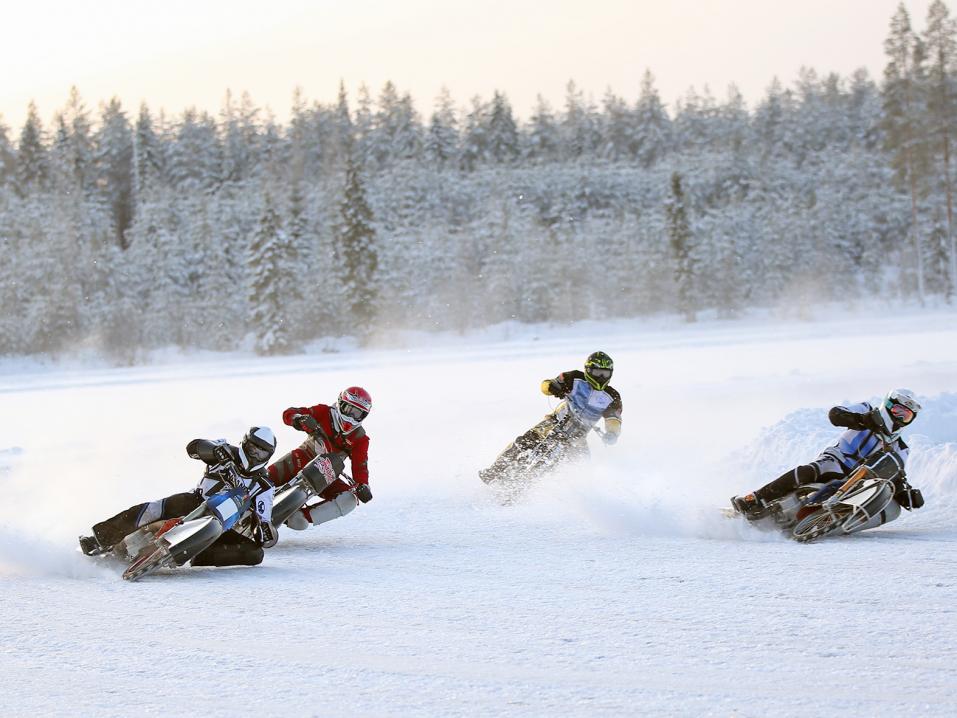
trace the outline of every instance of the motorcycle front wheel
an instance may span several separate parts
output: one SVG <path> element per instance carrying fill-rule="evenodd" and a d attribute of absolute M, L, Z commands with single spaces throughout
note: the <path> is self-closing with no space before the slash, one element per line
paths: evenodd
<path fill-rule="evenodd" d="M 792 538 L 799 542 L 809 542 L 828 534 L 840 525 L 846 517 L 848 512 L 834 510 L 828 511 L 821 509 L 800 520 L 794 527 L 792 531 Z"/>

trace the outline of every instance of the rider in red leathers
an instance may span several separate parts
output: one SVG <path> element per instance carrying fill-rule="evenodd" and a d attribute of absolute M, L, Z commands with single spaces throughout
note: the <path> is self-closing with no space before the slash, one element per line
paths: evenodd
<path fill-rule="evenodd" d="M 368 460 L 369 438 L 361 424 L 372 408 L 371 396 L 364 388 L 353 386 L 341 392 L 335 405 L 316 404 L 310 407 L 290 407 L 283 412 L 283 423 L 310 435 L 298 448 L 291 451 L 269 467 L 269 478 L 277 488 L 287 483 L 308 463 L 320 453 L 331 453 L 333 465 L 341 472 L 346 457 L 350 459 L 354 489 L 341 479 L 337 479 L 319 495 L 320 501 L 304 506 L 287 519 L 286 525 L 297 530 L 307 529 L 309 525 L 317 525 L 350 513 L 360 501 L 365 503 L 373 499 L 369 485 Z"/>

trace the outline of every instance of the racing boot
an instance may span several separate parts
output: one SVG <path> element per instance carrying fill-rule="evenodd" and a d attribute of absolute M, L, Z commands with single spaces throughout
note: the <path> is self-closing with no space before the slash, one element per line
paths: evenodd
<path fill-rule="evenodd" d="M 79 545 L 83 554 L 90 556 L 98 555 L 109 551 L 109 547 L 105 547 L 101 545 L 95 536 L 79 536 Z"/>
<path fill-rule="evenodd" d="M 769 514 L 769 510 L 766 504 L 753 493 L 749 493 L 744 496 L 735 496 L 731 498 L 731 504 L 735 511 L 742 515 L 749 521 L 754 521 L 763 518 Z"/>

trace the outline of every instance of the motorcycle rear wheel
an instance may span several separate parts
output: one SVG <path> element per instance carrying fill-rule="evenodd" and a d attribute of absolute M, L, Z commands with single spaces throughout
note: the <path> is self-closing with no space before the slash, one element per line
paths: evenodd
<path fill-rule="evenodd" d="M 164 566 L 170 555 L 168 548 L 165 546 L 160 546 L 150 553 L 147 548 L 141 557 L 136 559 L 124 572 L 122 576 L 124 580 L 136 581 L 143 576 L 155 570 Z"/>

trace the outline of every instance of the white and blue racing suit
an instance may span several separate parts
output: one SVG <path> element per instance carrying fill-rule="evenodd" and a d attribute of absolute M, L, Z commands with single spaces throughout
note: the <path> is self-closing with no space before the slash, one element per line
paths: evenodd
<path fill-rule="evenodd" d="M 753 493 L 755 497 L 767 503 L 781 498 L 800 486 L 816 482 L 825 483 L 845 478 L 869 456 L 885 446 L 895 452 L 905 463 L 910 450 L 898 435 L 888 440 L 878 431 L 879 427 L 872 418 L 873 406 L 866 401 L 854 405 L 833 407 L 829 413 L 829 419 L 833 425 L 848 428 L 835 444 L 827 448 L 811 463 L 795 467 Z M 897 498 L 907 508 L 911 508 L 910 492 L 915 491 L 908 485 L 904 473 L 894 482 L 899 484 Z M 905 497 L 908 503 L 903 503 Z"/>

